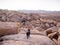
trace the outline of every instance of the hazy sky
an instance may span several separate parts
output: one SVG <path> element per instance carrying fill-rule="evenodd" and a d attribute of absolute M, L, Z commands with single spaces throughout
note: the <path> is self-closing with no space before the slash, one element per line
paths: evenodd
<path fill-rule="evenodd" d="M 0 0 L 0 9 L 4 9 L 15 10 L 47 10 L 56 11 L 60 11 L 60 0 Z"/>

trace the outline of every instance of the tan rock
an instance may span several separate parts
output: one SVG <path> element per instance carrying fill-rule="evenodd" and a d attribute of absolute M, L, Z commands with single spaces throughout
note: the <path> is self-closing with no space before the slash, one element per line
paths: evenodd
<path fill-rule="evenodd" d="M 60 27 L 58 27 L 58 31 L 60 35 Z"/>
<path fill-rule="evenodd" d="M 57 27 L 60 27 L 60 23 L 57 23 Z"/>
<path fill-rule="evenodd" d="M 20 32 L 20 23 L 10 22 L 0 22 L 0 36 L 11 34 L 16 34 Z"/>
<path fill-rule="evenodd" d="M 54 41 L 56 45 L 58 44 L 58 40 L 57 40 L 53 38 L 52 40 Z"/>
<path fill-rule="evenodd" d="M 8 40 L 3 41 L 3 44 L 1 45 L 56 45 L 55 42 L 50 39 L 46 36 L 38 35 L 30 35 L 29 39 L 26 39 L 25 35 L 24 34 L 22 35 L 17 35 L 17 38 L 16 35 L 11 37 L 12 36 L 8 37 Z M 4 38 L 7 39 L 7 37 Z"/>
<path fill-rule="evenodd" d="M 60 45 L 60 35 L 58 38 L 58 45 Z"/>
<path fill-rule="evenodd" d="M 45 30 L 44 32 L 45 32 L 47 36 L 49 34 L 52 33 L 52 30 Z"/>
<path fill-rule="evenodd" d="M 52 39 L 55 38 L 59 39 L 58 38 L 58 36 L 57 32 L 52 33 L 48 34 L 48 37 Z"/>
<path fill-rule="evenodd" d="M 54 26 L 54 27 L 49 28 L 46 30 L 52 30 L 52 32 L 58 32 L 58 27 Z"/>

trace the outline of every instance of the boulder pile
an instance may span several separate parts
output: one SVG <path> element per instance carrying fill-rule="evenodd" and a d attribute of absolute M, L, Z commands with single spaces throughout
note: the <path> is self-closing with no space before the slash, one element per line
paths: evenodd
<path fill-rule="evenodd" d="M 8 10 L 4 10 L 0 9 L 0 45 L 2 44 L 3 45 L 60 45 L 60 16 L 56 16 L 59 14 L 56 15 L 51 13 L 52 14 L 38 13 L 26 13 L 18 11 Z M 30 38 L 29 36 L 29 39 L 26 38 L 26 33 L 29 28 L 31 32 Z"/>

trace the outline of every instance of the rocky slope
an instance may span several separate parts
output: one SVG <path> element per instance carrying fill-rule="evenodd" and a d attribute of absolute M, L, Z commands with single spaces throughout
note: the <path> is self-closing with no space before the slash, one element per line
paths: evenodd
<path fill-rule="evenodd" d="M 21 28 L 20 26 L 21 30 L 20 33 L 15 35 L 10 35 L 1 37 L 0 40 L 3 40 L 0 44 L 5 45 L 57 45 L 58 43 L 59 33 L 60 31 L 57 30 L 60 30 L 59 27 L 60 29 L 60 16 L 59 12 L 53 13 L 55 12 L 52 12 L 48 13 L 50 12 L 40 13 L 27 13 L 19 11 L 8 10 L 4 10 L 0 9 L 0 22 L 19 22 L 21 24 Z M 25 35 L 27 30 L 28 30 L 29 27 L 31 31 L 31 35 L 29 39 L 26 39 L 26 35 Z M 59 40 L 59 42 L 60 42 L 60 41 Z M 28 43 L 27 44 L 27 42 L 28 42 Z"/>

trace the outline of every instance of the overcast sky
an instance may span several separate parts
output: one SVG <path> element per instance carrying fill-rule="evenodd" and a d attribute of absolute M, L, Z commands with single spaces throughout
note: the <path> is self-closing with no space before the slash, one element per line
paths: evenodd
<path fill-rule="evenodd" d="M 56 11 L 60 11 L 60 0 L 0 0 L 0 9 L 4 9 L 15 10 L 47 10 Z"/>

